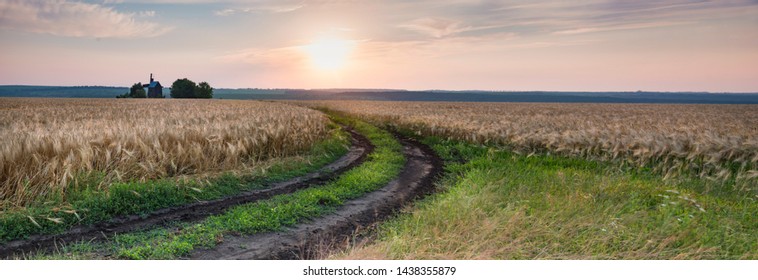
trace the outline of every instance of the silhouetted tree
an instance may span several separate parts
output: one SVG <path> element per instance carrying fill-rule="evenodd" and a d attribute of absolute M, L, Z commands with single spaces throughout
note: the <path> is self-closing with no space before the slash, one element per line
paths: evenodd
<path fill-rule="evenodd" d="M 213 96 L 213 88 L 206 82 L 203 82 L 199 83 L 195 91 L 195 98 L 212 98 Z"/>
<path fill-rule="evenodd" d="M 186 78 L 178 79 L 172 84 L 171 89 L 171 94 L 170 94 L 172 98 L 212 98 L 213 94 L 213 88 L 206 82 L 201 82 L 198 86 L 192 81 Z"/>
<path fill-rule="evenodd" d="M 147 97 L 146 92 L 142 84 L 138 82 L 138 83 L 133 84 L 133 85 L 130 89 L 130 97 L 133 98 L 145 98 Z"/>
<path fill-rule="evenodd" d="M 195 98 L 195 93 L 196 84 L 192 81 L 186 78 L 181 79 L 177 79 L 173 84 L 172 83 L 170 96 L 173 98 Z"/>
<path fill-rule="evenodd" d="M 147 97 L 146 92 L 142 84 L 138 82 L 139 83 L 132 84 L 134 85 L 130 88 L 129 92 L 125 93 L 126 94 L 116 96 L 116 98 L 145 98 Z"/>

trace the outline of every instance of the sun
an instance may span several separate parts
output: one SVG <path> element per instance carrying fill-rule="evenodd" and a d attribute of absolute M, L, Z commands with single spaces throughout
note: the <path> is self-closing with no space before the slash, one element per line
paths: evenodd
<path fill-rule="evenodd" d="M 304 50 L 307 54 L 314 68 L 321 71 L 336 71 L 342 69 L 347 62 L 348 57 L 353 48 L 353 44 L 351 41 L 332 38 L 322 38 L 311 43 L 311 44 L 304 46 Z"/>

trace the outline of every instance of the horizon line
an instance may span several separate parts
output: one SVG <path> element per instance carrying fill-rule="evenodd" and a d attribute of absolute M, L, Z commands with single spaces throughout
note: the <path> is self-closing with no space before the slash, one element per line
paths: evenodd
<path fill-rule="evenodd" d="M 560 93 L 688 93 L 711 94 L 758 94 L 758 91 L 710 91 L 687 90 L 675 91 L 651 90 L 504 90 L 494 90 L 472 89 L 459 90 L 457 89 L 408 89 L 386 88 L 357 88 L 353 87 L 341 88 L 283 88 L 243 87 L 236 88 L 226 87 L 214 87 L 214 89 L 235 90 L 257 89 L 260 90 L 295 90 L 318 91 L 337 91 L 342 90 L 346 91 L 355 90 L 380 92 L 385 91 L 425 92 L 504 92 L 502 93 L 514 92 L 549 93 L 549 92 Z M 2 84 L 0 87 L 20 86 L 21 87 L 95 87 L 118 88 L 129 88 L 129 86 L 97 85 L 35 85 L 13 84 Z"/>

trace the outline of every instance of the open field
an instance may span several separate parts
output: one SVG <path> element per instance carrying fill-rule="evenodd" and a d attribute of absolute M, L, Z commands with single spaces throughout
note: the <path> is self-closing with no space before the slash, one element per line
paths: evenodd
<path fill-rule="evenodd" d="M 385 127 L 395 128 L 421 138 L 446 160 L 447 175 L 438 183 L 441 192 L 406 210 L 405 214 L 379 226 L 376 241 L 356 245 L 333 258 L 358 259 L 754 259 L 758 257 L 756 185 L 756 106 L 682 105 L 415 103 L 408 102 L 319 101 L 299 103 L 341 111 Z"/>
<path fill-rule="evenodd" d="M 0 104 L 0 137 L 3 141 L 0 152 L 0 200 L 4 207 L 23 206 L 35 200 L 43 200 L 52 196 L 66 197 L 67 188 L 76 187 L 82 181 L 97 178 L 101 189 L 107 189 L 110 182 L 154 179 L 189 174 L 224 171 L 254 167 L 261 160 L 290 155 L 306 150 L 328 136 L 327 118 L 316 111 L 284 104 L 233 101 L 159 100 L 27 99 L 3 98 Z"/>
<path fill-rule="evenodd" d="M 660 105 L 443 103 L 336 101 L 295 102 L 299 105 L 324 108 L 324 113 L 288 104 L 235 101 L 217 103 L 217 112 L 234 112 L 226 121 L 245 118 L 246 110 L 260 105 L 253 114 L 279 115 L 277 109 L 315 115 L 310 121 L 323 125 L 324 135 L 303 146 L 269 145 L 275 151 L 258 157 L 237 154 L 239 165 L 223 164 L 200 171 L 172 174 L 189 175 L 237 170 L 234 174 L 208 177 L 207 184 L 183 186 L 169 179 L 156 179 L 169 173 L 130 179 L 108 177 L 99 182 L 109 182 L 110 194 L 73 191 L 72 202 L 64 208 L 27 207 L 25 211 L 0 211 L 0 253 L 10 258 L 105 258 L 150 259 L 195 258 L 303 258 L 396 259 L 758 259 L 756 172 L 756 114 L 753 105 Z M 72 238 L 62 245 L 35 252 L 35 240 L 53 240 L 82 225 L 98 227 L 100 221 L 146 220 L 138 226 L 94 237 L 95 241 Z M 346 129 L 351 135 L 354 148 L 360 137 L 366 157 L 338 173 L 320 173 L 322 177 L 308 182 L 316 170 L 345 153 Z M 262 159 L 283 157 L 306 150 L 325 155 L 306 158 L 290 167 L 255 169 Z M 211 211 L 202 210 L 195 218 L 180 217 L 178 204 L 193 207 L 244 196 L 256 198 L 237 204 L 225 204 Z M 416 186 L 428 191 L 435 183 L 438 191 L 415 205 L 399 208 L 416 195 L 400 195 L 398 187 Z M 211 123 L 188 122 L 182 129 L 212 127 Z M 27 238 L 31 242 L 20 250 L 7 247 Z M 168 105 L 196 108 L 204 103 L 186 102 Z M 194 157 L 189 162 L 201 165 L 213 157 Z M 403 209 L 401 214 L 377 225 L 394 210 Z M 136 100 L 119 106 L 154 105 Z M 293 132 L 277 141 L 286 142 L 299 135 Z M 77 185 L 68 180 L 63 195 Z M 219 134 L 235 129 L 214 127 Z M 45 239 L 38 239 L 32 234 L 50 234 Z M 151 107 L 156 112 L 167 106 Z M 73 102 L 66 109 L 86 101 Z M 365 233 L 368 239 L 354 238 Z M 256 120 L 272 120 L 260 115 Z M 284 115 L 296 121 L 297 115 Z M 288 183 L 296 186 L 281 190 Z"/>
<path fill-rule="evenodd" d="M 758 192 L 758 109 L 757 105 L 663 105 L 641 104 L 577 104 L 555 103 L 475 103 L 419 102 L 333 101 L 302 102 L 302 104 L 339 110 L 374 122 L 410 130 L 420 135 L 435 136 L 483 144 L 505 145 L 521 153 L 547 152 L 600 160 L 615 160 L 627 165 L 652 168 L 657 173 L 670 177 L 685 174 L 717 182 L 736 181 L 735 188 Z"/>

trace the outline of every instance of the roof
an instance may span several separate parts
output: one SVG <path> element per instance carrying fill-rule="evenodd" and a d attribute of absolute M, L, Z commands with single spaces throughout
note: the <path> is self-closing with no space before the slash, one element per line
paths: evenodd
<path fill-rule="evenodd" d="M 151 82 L 148 86 L 148 88 L 162 87 L 158 81 L 155 81 Z"/>

